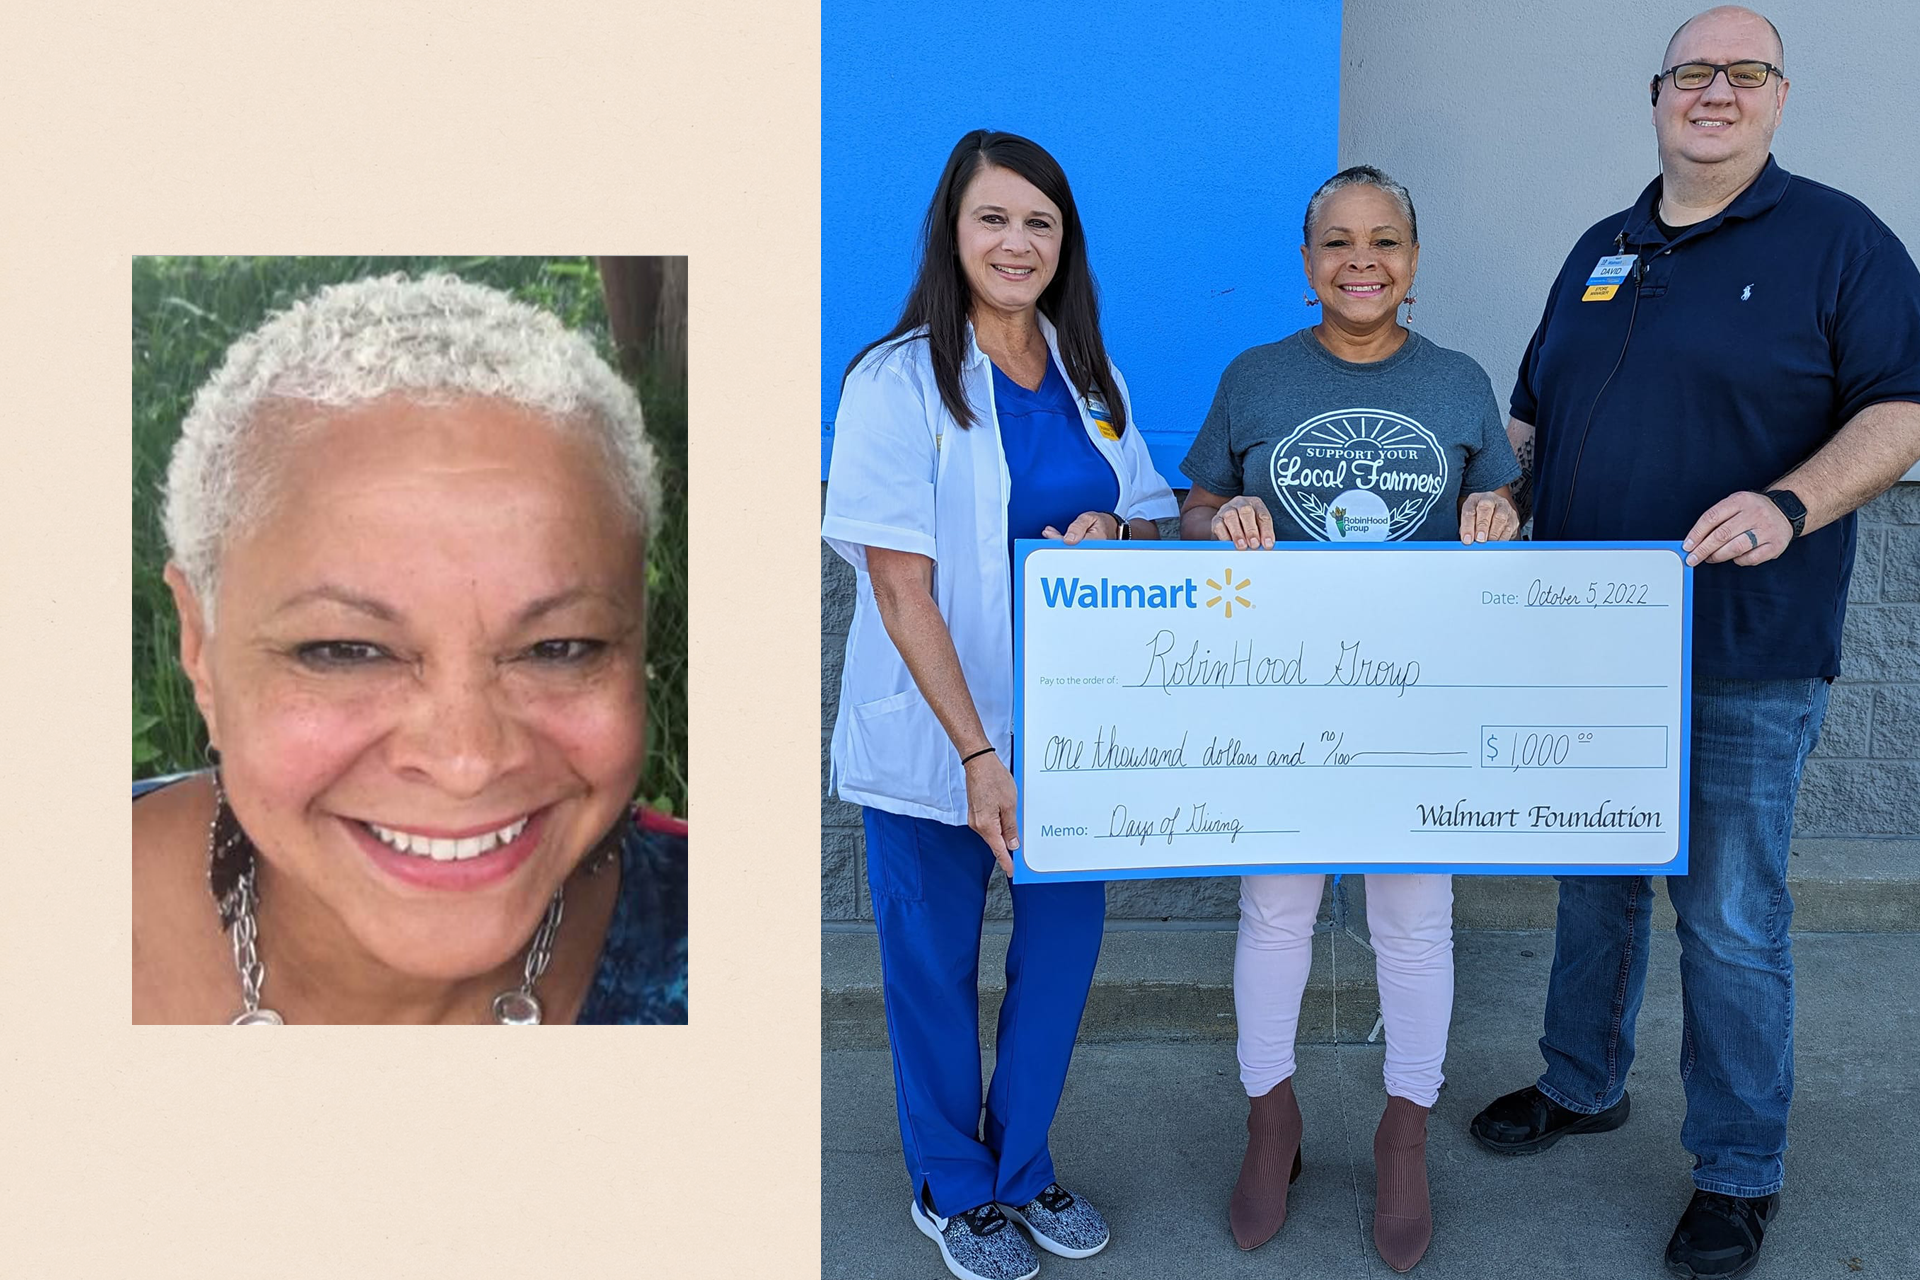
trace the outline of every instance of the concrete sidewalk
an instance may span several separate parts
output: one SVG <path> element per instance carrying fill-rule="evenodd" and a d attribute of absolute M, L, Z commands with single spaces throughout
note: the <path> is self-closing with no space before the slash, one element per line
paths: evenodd
<path fill-rule="evenodd" d="M 1212 880 L 1170 882 L 1112 881 L 1106 935 L 1080 1033 L 1082 1044 L 1148 1040 L 1231 1039 L 1235 1033 L 1230 989 L 1238 880 L 1223 876 Z M 1795 840 L 1788 875 L 1795 935 L 1920 932 L 1920 841 Z M 1367 933 L 1364 876 L 1350 875 L 1323 897 L 1312 975 L 1302 1005 L 1301 1042 L 1363 1040 L 1378 1010 Z M 884 1047 L 878 943 L 871 924 L 843 922 L 828 926 L 822 937 L 822 1041 L 827 1050 Z M 1548 877 L 1456 876 L 1453 921 L 1461 937 L 1489 931 L 1533 931 L 1535 943 L 1521 947 L 1550 957 L 1558 889 Z M 1004 985 L 1004 960 L 1008 939 L 1004 880 L 994 877 L 980 966 L 983 1036 L 990 1039 Z M 1181 883 L 1202 896 L 1213 917 L 1158 921 L 1130 916 L 1128 895 L 1150 884 Z M 1654 934 L 1671 937 L 1675 922 L 1663 878 L 1655 877 Z"/>
<path fill-rule="evenodd" d="M 1052 1138 L 1062 1182 L 1102 1208 L 1114 1228 L 1114 1244 L 1091 1260 L 1043 1259 L 1042 1274 L 1059 1280 L 1116 1277 L 1391 1277 L 1371 1248 L 1372 1134 L 1382 1106 L 1380 1045 L 1355 1042 L 1372 1022 L 1371 974 L 1341 958 L 1338 1020 L 1322 1020 L 1320 1036 L 1303 1035 L 1296 1086 L 1305 1118 L 1304 1174 L 1292 1193 L 1287 1227 L 1261 1250 L 1242 1255 L 1226 1231 L 1225 1205 L 1243 1149 L 1245 1108 L 1231 1041 L 1216 1033 L 1183 1040 L 1117 1038 L 1118 1028 L 1079 1049 Z M 1433 1244 L 1416 1277 L 1666 1277 L 1661 1251 L 1691 1191 L 1691 1160 L 1677 1139 L 1684 1104 L 1677 1072 L 1681 1021 L 1673 934 L 1658 930 L 1630 1087 L 1634 1116 L 1616 1133 L 1568 1139 L 1544 1155 L 1505 1159 L 1479 1149 L 1465 1127 L 1485 1101 L 1534 1080 L 1551 934 L 1464 930 L 1457 939 L 1457 994 L 1445 1089 L 1434 1111 L 1428 1154 L 1436 1226 Z M 1802 933 L 1797 936 L 1797 1086 L 1782 1212 L 1769 1234 L 1756 1280 L 1920 1275 L 1920 1158 L 1910 1118 L 1920 1113 L 1920 933 Z M 909 1222 L 888 1055 L 883 1040 L 842 1029 L 823 1055 L 823 1278 L 945 1276 L 937 1250 Z"/>

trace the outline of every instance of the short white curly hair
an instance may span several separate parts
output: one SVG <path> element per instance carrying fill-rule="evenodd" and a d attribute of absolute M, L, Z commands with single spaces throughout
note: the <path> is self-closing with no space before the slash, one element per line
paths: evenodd
<path fill-rule="evenodd" d="M 260 517 L 269 501 L 254 428 L 281 419 L 269 407 L 347 409 L 393 393 L 430 404 L 472 395 L 501 399 L 594 433 L 608 454 L 616 488 L 645 538 L 659 501 L 654 459 L 637 397 L 583 336 L 568 329 L 552 314 L 493 289 L 439 273 L 412 279 L 396 274 L 330 286 L 274 315 L 229 348 L 221 364 L 196 395 L 170 459 L 164 493 L 164 524 L 171 557 L 188 581 L 211 629 L 221 553 L 226 540 Z"/>

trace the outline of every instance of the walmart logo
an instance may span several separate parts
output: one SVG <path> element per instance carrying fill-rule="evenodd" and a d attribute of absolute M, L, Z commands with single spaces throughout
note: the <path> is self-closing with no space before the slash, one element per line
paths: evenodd
<path fill-rule="evenodd" d="M 1116 583 L 1105 577 L 1095 580 L 1076 577 L 1040 578 L 1044 608 L 1111 609 L 1197 609 L 1201 606 L 1198 600 L 1198 584 L 1191 578 L 1160 584 Z M 1222 575 L 1224 582 L 1208 578 L 1204 583 L 1216 593 L 1204 602 L 1206 608 L 1223 607 L 1225 617 L 1232 618 L 1236 604 L 1243 609 L 1252 609 L 1254 603 L 1243 594 L 1251 584 L 1251 578 L 1236 579 L 1230 569 Z"/>
<path fill-rule="evenodd" d="M 1235 603 L 1246 609 L 1254 607 L 1252 602 L 1239 593 L 1250 586 L 1250 578 L 1243 579 L 1236 584 L 1231 569 L 1223 574 L 1225 585 L 1210 578 L 1206 580 L 1206 585 L 1219 593 L 1206 602 L 1206 607 L 1211 608 L 1224 602 L 1224 617 L 1231 618 Z"/>
<path fill-rule="evenodd" d="M 1197 586 L 1193 579 L 1162 584 L 1113 583 L 1104 576 L 1097 581 L 1063 577 L 1040 579 L 1045 608 L 1142 608 L 1151 609 L 1196 608 Z"/>

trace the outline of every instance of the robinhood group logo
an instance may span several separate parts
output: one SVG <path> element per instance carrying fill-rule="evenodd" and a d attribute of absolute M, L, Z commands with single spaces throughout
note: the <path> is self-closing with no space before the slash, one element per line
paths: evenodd
<path fill-rule="evenodd" d="M 1271 459 L 1271 482 L 1283 508 L 1304 532 L 1315 539 L 1331 541 L 1382 541 L 1407 539 L 1425 521 L 1448 484 L 1448 461 L 1435 436 L 1418 422 L 1403 415 L 1376 409 L 1345 409 L 1310 418 L 1275 445 Z"/>
<path fill-rule="evenodd" d="M 1236 583 L 1231 567 L 1221 575 L 1224 583 L 1211 578 L 1205 579 L 1206 585 L 1217 593 L 1205 602 L 1206 607 L 1223 606 L 1225 617 L 1232 618 L 1236 603 L 1244 609 L 1252 609 L 1254 604 L 1241 593 L 1250 586 L 1251 578 L 1245 578 Z"/>

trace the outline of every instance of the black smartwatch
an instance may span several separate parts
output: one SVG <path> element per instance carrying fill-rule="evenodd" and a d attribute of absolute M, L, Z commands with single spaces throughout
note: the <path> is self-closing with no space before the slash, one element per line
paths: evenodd
<path fill-rule="evenodd" d="M 1795 538 L 1801 536 L 1807 516 L 1807 509 L 1797 496 L 1791 491 L 1783 489 L 1765 491 L 1765 496 L 1770 499 L 1789 521 Z"/>

